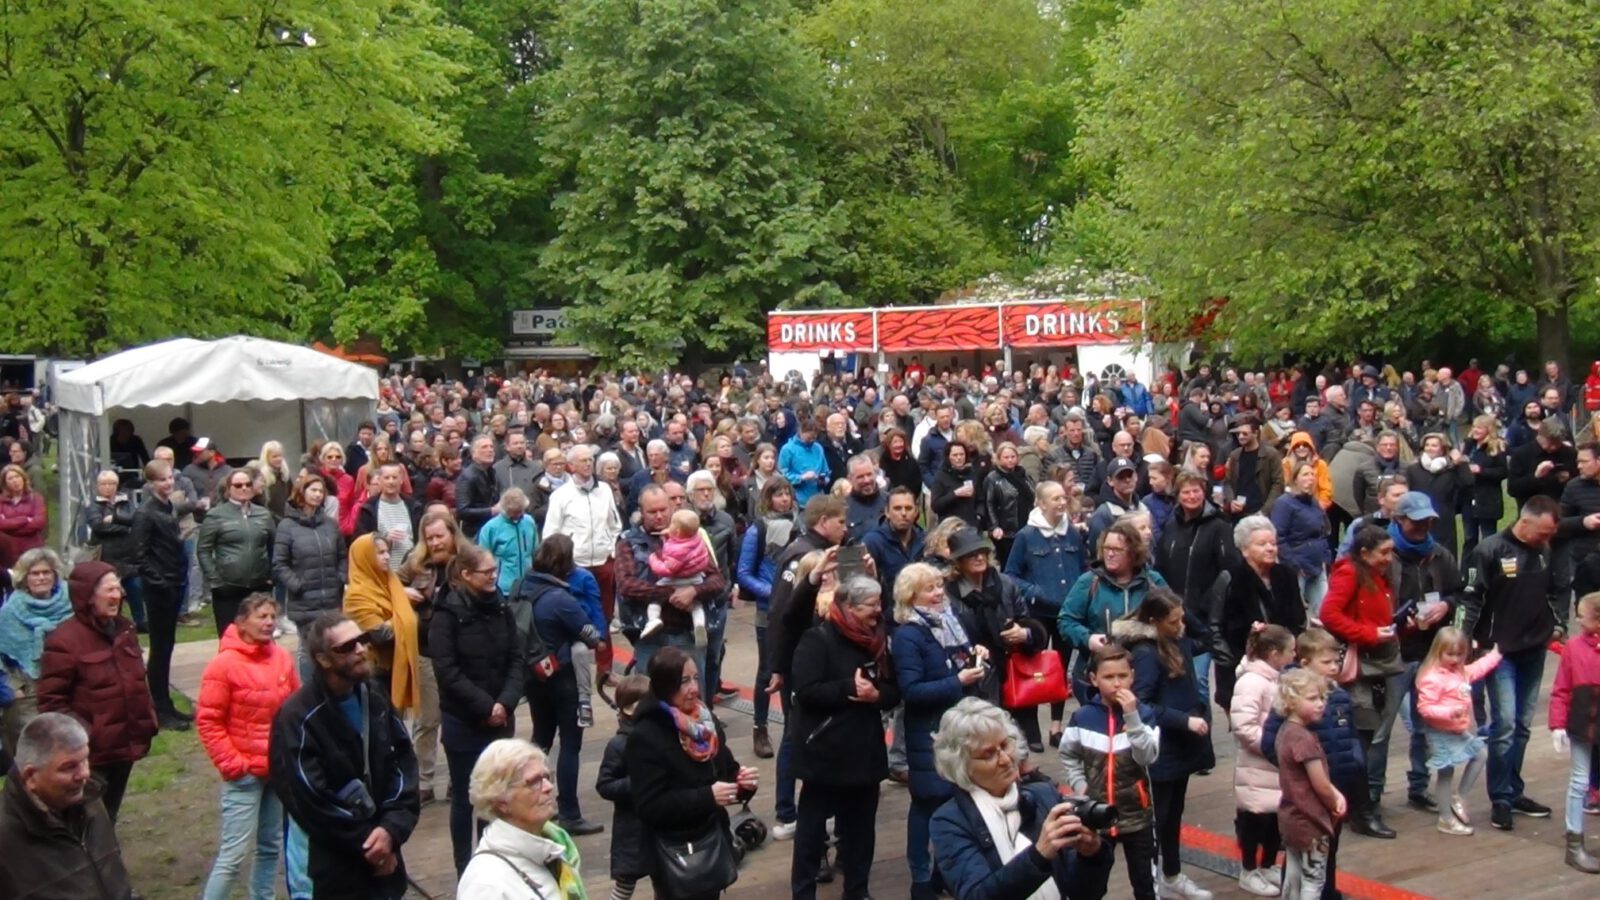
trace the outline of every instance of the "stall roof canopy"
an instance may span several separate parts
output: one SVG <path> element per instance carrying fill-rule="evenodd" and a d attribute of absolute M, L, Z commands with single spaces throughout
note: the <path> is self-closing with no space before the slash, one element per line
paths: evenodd
<path fill-rule="evenodd" d="M 102 359 L 60 377 L 54 390 L 59 408 L 100 415 L 113 408 L 150 407 L 252 400 L 377 399 L 379 378 L 373 370 L 305 347 L 245 336 L 237 336 L 214 341 L 181 338 L 133 349 Z"/>

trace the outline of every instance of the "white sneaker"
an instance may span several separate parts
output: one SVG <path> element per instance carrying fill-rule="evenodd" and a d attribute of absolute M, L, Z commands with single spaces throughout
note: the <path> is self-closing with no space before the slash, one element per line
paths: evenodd
<path fill-rule="evenodd" d="M 640 633 L 640 638 L 648 637 L 663 626 L 662 620 L 658 619 L 654 619 L 648 621 Z"/>
<path fill-rule="evenodd" d="M 1282 872 L 1277 866 L 1258 870 L 1272 887 L 1274 897 L 1281 891 L 1282 885 Z"/>
<path fill-rule="evenodd" d="M 1240 888 L 1250 894 L 1258 896 L 1277 896 L 1281 890 L 1272 886 L 1263 870 L 1258 869 L 1254 870 L 1243 870 L 1238 880 Z"/>
<path fill-rule="evenodd" d="M 290 620 L 283 616 L 279 621 L 278 627 L 286 634 L 298 634 L 297 626 Z"/>
<path fill-rule="evenodd" d="M 785 841 L 792 840 L 797 830 L 797 822 L 777 822 L 769 829 L 769 836 L 775 841 Z"/>
<path fill-rule="evenodd" d="M 1185 874 L 1181 873 L 1173 878 L 1161 877 L 1158 883 L 1158 895 L 1165 900 L 1213 900 L 1213 893 L 1201 887 Z"/>

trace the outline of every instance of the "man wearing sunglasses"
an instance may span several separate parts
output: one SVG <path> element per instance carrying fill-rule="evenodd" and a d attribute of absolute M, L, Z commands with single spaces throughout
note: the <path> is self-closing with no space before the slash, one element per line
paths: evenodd
<path fill-rule="evenodd" d="M 274 717 L 269 752 L 272 787 L 291 816 L 307 835 L 314 897 L 355 897 L 397 900 L 405 895 L 407 884 L 401 848 L 417 824 L 420 810 L 417 761 L 409 736 L 382 691 L 370 690 L 369 638 L 359 626 L 334 610 L 316 618 L 300 635 L 315 666 L 314 677 L 285 702 Z"/>

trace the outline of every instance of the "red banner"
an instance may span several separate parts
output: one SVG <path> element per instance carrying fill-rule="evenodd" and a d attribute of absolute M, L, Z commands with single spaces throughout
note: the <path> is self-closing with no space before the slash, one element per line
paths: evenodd
<path fill-rule="evenodd" d="M 1123 300 L 1100 301 L 1066 301 L 1008 304 L 1002 310 L 1004 340 L 1013 347 L 1056 347 L 1086 344 L 1133 342 L 1139 338 L 1142 328 L 1142 307 L 1139 301 Z"/>
<path fill-rule="evenodd" d="M 768 346 L 770 351 L 777 352 L 834 350 L 859 351 L 872 351 L 874 344 L 873 317 L 871 311 L 842 311 L 798 314 L 775 312 L 768 316 Z"/>
<path fill-rule="evenodd" d="M 880 310 L 878 323 L 880 349 L 886 353 L 928 351 L 948 351 L 994 349 L 1000 348 L 1000 335 L 996 307 L 991 305 L 902 310 L 886 309 Z"/>

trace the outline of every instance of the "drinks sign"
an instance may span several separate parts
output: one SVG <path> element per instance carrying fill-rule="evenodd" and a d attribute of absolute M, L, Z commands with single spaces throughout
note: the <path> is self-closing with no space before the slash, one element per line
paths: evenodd
<path fill-rule="evenodd" d="M 1142 327 L 1141 307 L 1138 301 L 1120 300 L 1007 304 L 1003 307 L 1002 320 L 1004 341 L 1014 347 L 1051 347 L 1103 343 L 1128 343 L 1138 340 Z"/>
<path fill-rule="evenodd" d="M 837 350 L 852 351 L 870 351 L 874 349 L 874 329 L 873 316 L 870 311 L 841 311 L 798 314 L 775 312 L 768 317 L 768 349 L 777 352 Z"/>

